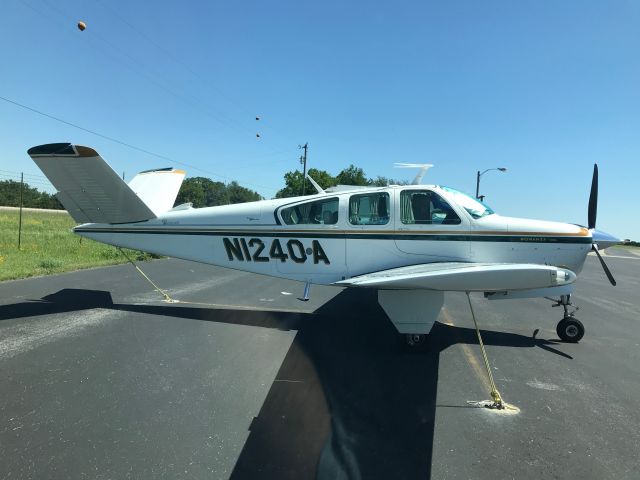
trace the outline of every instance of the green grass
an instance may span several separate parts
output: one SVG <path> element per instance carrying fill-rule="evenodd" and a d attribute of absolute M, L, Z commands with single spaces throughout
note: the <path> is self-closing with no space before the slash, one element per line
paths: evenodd
<path fill-rule="evenodd" d="M 93 267 L 125 263 L 127 259 L 114 247 L 103 244 L 79 236 L 71 232 L 76 222 L 66 213 L 44 212 L 23 212 L 22 222 L 21 249 L 17 250 L 19 211 L 0 211 L 0 281 L 52 274 Z M 153 257 L 148 254 L 137 251 L 125 250 L 133 260 L 147 260 Z"/>

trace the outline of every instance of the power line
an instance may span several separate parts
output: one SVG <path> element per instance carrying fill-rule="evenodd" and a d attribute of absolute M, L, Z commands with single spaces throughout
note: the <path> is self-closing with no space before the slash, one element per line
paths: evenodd
<path fill-rule="evenodd" d="M 130 28 L 134 33 L 140 36 L 173 61 L 180 65 L 208 88 L 214 90 L 228 102 L 246 115 L 254 115 L 258 112 L 251 112 L 233 99 L 221 89 L 204 78 L 188 64 L 180 58 L 172 53 L 157 42 L 153 38 L 131 23 L 114 9 L 102 0 L 94 0 L 115 17 Z M 267 125 L 266 128 L 270 129 L 278 133 L 282 133 L 275 127 Z"/>
<path fill-rule="evenodd" d="M 36 185 L 44 187 L 54 187 L 50 182 L 45 182 L 36 180 L 28 179 L 23 180 L 30 185 Z M 18 182 L 20 181 L 21 176 L 20 174 L 16 175 L 8 175 L 0 173 L 0 178 L 4 181 L 10 180 Z"/>
<path fill-rule="evenodd" d="M 112 49 L 112 53 L 98 45 L 92 37 L 88 37 L 91 43 L 105 54 L 155 85 L 159 88 L 188 104 L 201 110 L 223 125 L 227 123 L 226 127 L 231 127 L 238 131 L 251 132 L 242 126 L 238 127 L 233 124 L 234 120 L 227 116 L 221 116 L 204 107 L 208 107 L 207 103 L 190 93 L 192 100 L 176 92 L 157 80 L 158 76 L 147 67 L 146 72 L 140 70 L 140 66 L 146 67 L 144 63 L 137 60 L 127 52 L 96 32 L 91 33 L 99 40 Z M 231 180 L 230 177 L 206 170 L 190 164 L 176 160 L 86 128 L 4 97 L 0 97 L 1 99 L 18 106 L 73 127 L 152 156 L 192 168 L 199 171 L 224 179 Z M 63 22 L 65 27 L 69 25 L 68 21 L 68 14 L 64 12 L 57 6 L 46 0 L 41 0 L 43 6 L 48 7 L 48 12 L 37 9 L 30 3 L 25 0 L 20 0 L 23 4 L 38 14 L 46 18 Z M 109 7 L 107 8 L 130 28 L 142 36 L 174 61 L 179 63 L 203 83 L 205 81 L 184 62 L 180 60 L 154 41 L 149 36 L 145 35 Z M 264 157 L 273 156 L 289 153 L 283 150 L 276 150 L 269 146 L 264 145 L 273 152 L 263 155 Z M 248 182 L 243 183 L 275 192 L 279 188 Z M 133 62 L 133 66 L 114 55 L 114 52 L 120 53 Z M 240 110 L 248 113 L 246 109 L 227 98 L 227 100 Z M 207 84 L 210 88 L 212 87 L 225 97 L 224 93 L 216 87 Z M 54 19 L 50 13 L 56 13 L 58 18 Z M 271 162 L 272 163 L 283 163 L 287 160 Z M 67 32 L 71 33 L 70 29 L 64 28 Z M 244 165 L 251 166 L 252 162 Z M 103 2 L 97 1 L 106 7 Z M 236 164 L 233 166 L 244 166 Z"/>
<path fill-rule="evenodd" d="M 128 58 L 133 64 L 129 64 L 116 56 L 111 56 L 114 60 L 133 72 L 179 100 L 209 116 L 221 125 L 236 131 L 242 135 L 248 134 L 252 136 L 256 133 L 231 117 L 215 110 L 208 102 L 190 92 L 186 94 L 179 93 L 160 81 L 161 76 L 151 69 L 143 62 L 135 58 L 126 51 L 113 43 L 97 31 L 92 30 L 91 35 L 83 34 L 97 48 L 109 56 L 109 53 L 94 41 L 94 37 L 109 47 L 115 52 Z M 72 17 L 60 8 L 47 0 L 39 0 L 60 17 L 65 26 L 72 24 Z M 196 74 L 183 63 L 176 59 L 165 50 L 157 46 L 175 61 L 177 61 L 199 78 Z M 29 5 L 33 10 L 37 11 L 34 7 L 28 4 L 25 0 L 21 0 L 25 5 Z M 270 145 L 264 144 L 266 148 L 276 151 Z M 240 110 L 244 110 L 236 104 L 230 101 Z M 38 12 L 42 15 L 52 17 L 42 12 Z M 133 28 L 126 20 L 126 24 Z M 165 83 L 172 83 L 167 81 L 165 77 Z"/>
<path fill-rule="evenodd" d="M 80 130 L 110 141 L 132 149 L 167 161 L 181 165 L 221 178 L 232 181 L 232 178 L 202 169 L 194 165 L 179 161 L 171 158 L 136 146 L 131 144 L 86 128 L 28 106 L 2 96 L 0 96 L 1 100 L 40 115 L 67 125 Z M 257 184 L 245 182 L 247 185 L 251 185 L 272 190 L 278 190 L 273 187 Z"/>
<path fill-rule="evenodd" d="M 32 173 L 25 173 L 24 176 L 27 177 L 32 177 L 40 179 L 45 180 L 48 178 L 43 175 L 35 175 Z M 17 172 L 14 170 L 4 170 L 0 169 L 0 173 L 11 173 L 15 175 L 19 175 L 23 173 L 24 172 Z"/>
<path fill-rule="evenodd" d="M 159 81 L 160 76 L 149 68 L 144 63 L 130 55 L 127 51 L 119 47 L 96 31 L 92 31 L 91 35 L 83 34 L 94 47 L 100 50 L 105 54 L 145 80 L 151 83 L 162 90 L 188 105 L 196 108 L 208 115 L 221 125 L 235 130 L 243 134 L 248 134 L 253 135 L 253 132 L 239 125 L 236 125 L 234 120 L 229 117 L 213 111 L 205 101 L 192 94 L 188 94 L 194 99 L 189 99 L 184 95 L 175 91 L 171 88 Z M 69 16 L 58 7 L 45 0 L 40 1 L 57 14 L 66 26 L 71 23 L 71 17 Z M 99 40 L 115 52 L 128 58 L 132 63 L 127 63 L 98 45 L 95 39 Z M 52 17 L 40 12 L 42 15 Z M 27 4 L 25 0 L 20 0 L 24 3 Z"/>

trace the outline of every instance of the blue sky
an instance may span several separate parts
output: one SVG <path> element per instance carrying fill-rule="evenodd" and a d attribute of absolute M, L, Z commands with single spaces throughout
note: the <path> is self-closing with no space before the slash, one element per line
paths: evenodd
<path fill-rule="evenodd" d="M 309 142 L 309 165 L 335 173 L 353 162 L 372 177 L 411 178 L 411 172 L 393 169 L 393 162 L 426 162 L 436 164 L 424 181 L 475 191 L 475 171 L 498 166 L 508 167 L 508 173 L 488 172 L 480 184 L 489 204 L 500 214 L 585 224 L 592 164 L 598 162 L 600 170 L 599 228 L 621 237 L 640 240 L 640 216 L 637 212 L 640 143 L 640 3 L 633 1 L 531 1 L 515 2 L 439 1 L 349 2 L 339 1 L 182 1 L 127 2 L 120 0 L 4 0 L 0 17 L 0 95 L 134 146 L 192 165 L 187 173 L 222 180 L 234 179 L 270 198 L 283 184 L 283 173 L 299 167 L 297 145 Z M 170 162 L 54 121 L 0 100 L 0 179 L 22 171 L 31 175 L 42 175 L 26 154 L 28 147 L 43 143 L 67 141 L 94 147 L 118 171 L 130 177 L 140 170 L 168 166 Z M 84 33 L 75 27 L 78 19 L 88 24 Z"/>

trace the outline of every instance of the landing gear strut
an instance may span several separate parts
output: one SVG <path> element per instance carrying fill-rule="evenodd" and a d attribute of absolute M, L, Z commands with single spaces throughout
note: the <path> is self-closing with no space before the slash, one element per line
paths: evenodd
<path fill-rule="evenodd" d="M 567 295 L 561 295 L 558 301 L 552 299 L 555 303 L 553 307 L 562 306 L 564 310 L 564 318 L 557 324 L 556 331 L 560 339 L 565 342 L 572 343 L 578 343 L 583 338 L 585 331 L 583 324 L 578 319 L 574 317 L 575 311 L 579 310 L 571 302 L 571 294 Z M 573 311 L 569 311 L 569 307 L 573 307 Z"/>

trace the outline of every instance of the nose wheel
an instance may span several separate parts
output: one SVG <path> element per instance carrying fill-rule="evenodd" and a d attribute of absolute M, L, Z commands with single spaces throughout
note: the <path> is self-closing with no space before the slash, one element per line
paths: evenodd
<path fill-rule="evenodd" d="M 555 302 L 554 307 L 562 306 L 564 310 L 564 318 L 557 324 L 556 331 L 558 336 L 562 341 L 570 343 L 578 343 L 583 338 L 585 331 L 583 324 L 578 319 L 574 317 L 574 313 L 579 309 L 571 303 L 571 295 L 563 295 L 557 300 L 549 298 L 551 300 Z M 569 307 L 573 307 L 573 311 L 569 312 Z"/>
<path fill-rule="evenodd" d="M 556 331 L 560 339 L 565 342 L 572 343 L 577 343 L 584 337 L 585 329 L 583 325 L 577 318 L 570 316 L 564 318 L 557 324 Z"/>

